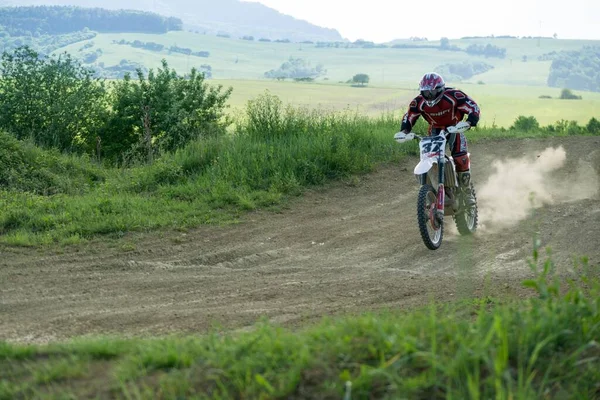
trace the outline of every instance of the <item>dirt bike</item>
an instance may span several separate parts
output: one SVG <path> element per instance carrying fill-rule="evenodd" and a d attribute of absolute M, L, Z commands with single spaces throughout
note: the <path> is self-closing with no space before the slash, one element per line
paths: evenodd
<path fill-rule="evenodd" d="M 419 139 L 420 161 L 413 171 L 421 185 L 417 201 L 417 210 L 418 226 L 425 245 L 432 250 L 438 250 L 442 243 L 444 228 L 444 216 L 453 216 L 457 229 L 461 235 L 470 235 L 476 231 L 478 222 L 478 211 L 473 182 L 468 183 L 475 201 L 473 205 L 466 204 L 464 191 L 459 185 L 454 161 L 452 157 L 446 155 L 446 145 L 455 141 L 457 134 L 466 132 L 470 127 L 467 123 L 461 123 L 442 131 L 438 135 L 430 136 L 422 136 L 411 133 L 398 132 L 395 136 L 395 140 L 402 143 L 415 139 Z M 450 136 L 448 141 L 446 135 Z"/>

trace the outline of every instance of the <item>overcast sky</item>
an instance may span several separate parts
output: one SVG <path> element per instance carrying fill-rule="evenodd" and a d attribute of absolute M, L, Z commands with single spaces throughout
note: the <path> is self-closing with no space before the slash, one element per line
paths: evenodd
<path fill-rule="evenodd" d="M 411 36 L 423 36 L 434 39 L 444 36 L 451 38 L 480 35 L 500 35 L 507 34 L 517 36 L 539 35 L 550 36 L 556 33 L 562 38 L 600 39 L 600 0 L 569 0 L 565 1 L 551 0 L 454 0 L 429 0 L 425 1 L 377 0 L 360 1 L 356 0 L 258 0 L 258 1 L 281 12 L 310 22 L 317 25 L 336 29 L 346 38 L 353 40 L 360 38 L 377 42 L 383 42 L 398 38 L 407 38 Z"/>

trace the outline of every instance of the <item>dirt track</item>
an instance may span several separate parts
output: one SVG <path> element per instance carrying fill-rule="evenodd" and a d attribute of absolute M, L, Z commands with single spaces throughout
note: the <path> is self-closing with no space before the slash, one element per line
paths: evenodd
<path fill-rule="evenodd" d="M 476 295 L 526 295 L 520 287 L 520 280 L 531 273 L 523 261 L 531 253 L 533 232 L 538 220 L 542 243 L 552 247 L 560 268 L 569 268 L 572 255 L 588 255 L 592 266 L 600 266 L 600 196 L 597 192 L 577 201 L 563 190 L 580 175 L 573 172 L 580 166 L 589 172 L 595 170 L 590 183 L 597 186 L 600 169 L 600 138 L 575 137 L 564 139 L 485 142 L 471 147 L 477 187 L 483 186 L 492 169 L 484 167 L 498 157 L 516 157 L 539 153 L 548 146 L 563 145 L 567 153 L 566 166 L 549 174 L 555 203 L 538 209 L 535 215 L 508 227 L 493 226 L 466 240 L 449 230 L 439 251 L 431 253 L 422 243 L 415 224 L 415 197 L 418 187 L 411 171 L 417 159 L 411 157 L 398 165 L 384 167 L 352 184 L 340 182 L 326 188 L 309 191 L 281 213 L 253 212 L 239 225 L 223 227 L 204 227 L 188 233 L 169 233 L 138 238 L 135 251 L 126 252 L 118 248 L 100 245 L 62 255 L 42 255 L 26 250 L 0 250 L 0 339 L 25 342 L 43 342 L 87 334 L 152 335 L 201 332 L 215 326 L 231 329 L 246 327 L 264 316 L 277 323 L 296 326 L 325 315 L 350 313 L 387 308 L 405 308 L 427 303 L 430 299 L 447 300 Z"/>

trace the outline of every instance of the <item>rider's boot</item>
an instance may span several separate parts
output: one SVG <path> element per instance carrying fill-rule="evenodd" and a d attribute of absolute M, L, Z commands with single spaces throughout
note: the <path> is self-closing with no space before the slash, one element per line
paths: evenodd
<path fill-rule="evenodd" d="M 476 204 L 476 202 L 471 186 L 471 174 L 469 170 L 462 172 L 458 172 L 457 175 L 459 187 L 464 196 L 465 206 L 470 207 Z"/>

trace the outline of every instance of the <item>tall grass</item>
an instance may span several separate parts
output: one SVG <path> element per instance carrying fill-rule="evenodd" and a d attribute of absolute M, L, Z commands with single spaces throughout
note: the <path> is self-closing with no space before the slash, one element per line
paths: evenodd
<path fill-rule="evenodd" d="M 386 116 L 374 119 L 347 112 L 327 113 L 283 106 L 276 97 L 267 94 L 249 104 L 247 115 L 240 119 L 233 134 L 225 137 L 198 140 L 175 152 L 164 155 L 152 165 L 118 169 L 106 168 L 102 172 L 105 181 L 78 193 L 66 190 L 80 182 L 67 174 L 65 187 L 50 196 L 36 191 L 16 191 L 11 188 L 0 191 L 0 233 L 2 242 L 18 245 L 31 245 L 56 242 L 75 242 L 102 234 L 121 235 L 127 232 L 167 227 L 184 228 L 205 223 L 230 221 L 244 211 L 279 204 L 287 196 L 297 195 L 306 187 L 355 174 L 369 172 L 378 162 L 399 160 L 405 153 L 414 151 L 415 146 L 399 146 L 391 139 L 401 123 L 397 118 Z M 45 153 L 40 151 L 29 162 L 34 166 Z"/>
<path fill-rule="evenodd" d="M 571 277 L 569 287 L 562 290 L 554 279 L 551 259 L 542 260 L 536 250 L 531 266 L 536 272 L 525 285 L 534 289 L 538 296 L 525 301 L 498 305 L 465 308 L 447 305 L 437 305 L 407 314 L 390 312 L 324 321 L 319 325 L 294 332 L 267 324 L 258 325 L 251 332 L 226 334 L 218 333 L 202 337 L 176 337 L 161 339 L 88 339 L 44 346 L 25 346 L 0 343 L 0 398 L 124 398 L 147 399 L 257 398 L 266 399 L 354 399 L 377 398 L 440 399 L 597 399 L 600 394 L 600 286 L 596 274 L 590 273 L 584 260 Z"/>
<path fill-rule="evenodd" d="M 245 115 L 240 116 L 234 130 L 228 136 L 199 139 L 172 153 L 165 154 L 152 164 L 120 168 L 100 167 L 88 159 L 48 152 L 0 133 L 0 230 L 0 243 L 26 246 L 55 243 L 76 243 L 101 235 L 120 237 L 129 232 L 163 228 L 184 229 L 202 224 L 231 222 L 248 210 L 279 205 L 288 197 L 300 194 L 306 187 L 371 171 L 378 163 L 399 161 L 405 154 L 416 154 L 417 142 L 398 145 L 392 138 L 401 123 L 398 114 L 385 114 L 377 118 L 370 118 L 350 111 L 330 112 L 284 105 L 276 96 L 267 93 L 248 103 Z M 586 128 L 564 123 L 556 126 L 525 132 L 515 129 L 480 128 L 469 135 L 474 141 L 492 137 L 541 137 L 555 135 L 587 134 Z M 427 128 L 421 119 L 414 130 L 423 133 Z"/>

